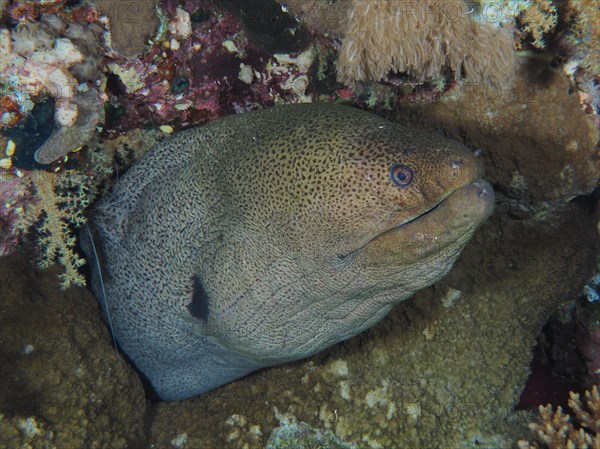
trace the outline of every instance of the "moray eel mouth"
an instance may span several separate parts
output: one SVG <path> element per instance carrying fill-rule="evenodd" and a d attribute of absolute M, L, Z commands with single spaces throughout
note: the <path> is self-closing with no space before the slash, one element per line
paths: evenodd
<path fill-rule="evenodd" d="M 485 200 L 490 200 L 492 205 L 494 201 L 494 193 L 490 184 L 486 181 L 482 179 L 479 179 L 471 183 L 463 186 L 449 193 L 436 204 L 425 211 L 399 225 L 394 226 L 389 230 L 408 225 L 413 222 L 422 218 L 429 214 L 433 214 L 448 198 L 457 192 L 461 191 L 468 196 L 476 195 L 483 204 L 489 204 Z M 462 189 L 468 189 L 465 191 Z"/>
<path fill-rule="evenodd" d="M 382 259 L 381 252 L 387 252 L 387 259 L 401 254 L 404 260 L 417 246 L 419 254 L 441 249 L 463 238 L 480 225 L 493 211 L 495 197 L 492 186 L 486 181 L 480 178 L 451 192 L 430 208 L 415 216 L 398 224 L 392 226 L 375 236 L 363 246 L 355 251 L 355 255 L 361 254 L 368 256 L 371 252 L 371 260 Z"/>

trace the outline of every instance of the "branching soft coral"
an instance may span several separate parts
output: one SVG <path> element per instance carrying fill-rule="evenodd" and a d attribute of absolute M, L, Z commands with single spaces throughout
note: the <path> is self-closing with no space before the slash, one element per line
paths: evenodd
<path fill-rule="evenodd" d="M 581 66 L 593 76 L 600 72 L 600 3 L 596 0 L 568 0 L 565 21 L 569 26 L 567 38 L 575 48 L 575 56 L 581 59 Z"/>
<path fill-rule="evenodd" d="M 75 250 L 76 238 L 73 231 L 86 222 L 83 211 L 90 203 L 90 191 L 85 181 L 85 175 L 70 171 L 57 175 L 39 170 L 33 180 L 40 206 L 43 210 L 44 215 L 38 227 L 39 235 L 39 246 L 42 250 L 40 265 L 45 268 L 56 261 L 66 269 L 60 277 L 62 287 L 66 288 L 72 284 L 79 285 L 85 285 L 85 279 L 78 269 L 85 264 L 85 259 L 79 257 Z"/>
<path fill-rule="evenodd" d="M 551 0 L 537 0 L 522 12 L 520 16 L 520 20 L 522 24 L 521 29 L 525 35 L 531 38 L 533 46 L 539 49 L 545 48 L 544 35 L 552 31 L 555 27 L 557 23 L 557 11 L 555 6 Z"/>
<path fill-rule="evenodd" d="M 40 267 L 46 267 L 56 262 L 65 267 L 65 271 L 60 277 L 62 289 L 73 285 L 85 285 L 85 279 L 78 269 L 85 264 L 85 259 L 79 257 L 75 249 L 76 241 L 75 230 L 86 222 L 83 210 L 90 204 L 94 197 L 95 188 L 88 181 L 86 175 L 73 171 L 66 171 L 58 174 L 42 171 L 35 171 L 24 175 L 23 184 L 29 188 L 33 197 L 26 205 L 15 210 L 19 219 L 18 226 L 22 233 L 26 232 L 37 223 L 38 239 L 38 246 L 40 250 Z"/>
<path fill-rule="evenodd" d="M 581 399 L 579 394 L 571 392 L 568 404 L 574 413 L 573 417 L 564 413 L 560 406 L 554 411 L 552 405 L 540 406 L 539 411 L 542 424 L 533 423 L 528 426 L 537 433 L 537 442 L 519 441 L 517 446 L 521 449 L 538 449 L 542 448 L 555 449 L 600 449 L 600 395 L 595 384 L 592 389 L 585 393 L 585 403 Z"/>

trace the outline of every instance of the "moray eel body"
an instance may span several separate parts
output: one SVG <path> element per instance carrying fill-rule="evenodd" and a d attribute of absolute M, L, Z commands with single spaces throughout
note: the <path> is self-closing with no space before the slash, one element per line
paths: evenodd
<path fill-rule="evenodd" d="M 92 271 L 92 288 L 102 304 L 120 346 L 153 385 L 161 399 L 174 400 L 201 394 L 261 368 L 303 358 L 355 335 L 380 321 L 396 304 L 445 275 L 478 226 L 490 215 L 495 197 L 489 184 L 481 179 L 482 167 L 471 151 L 457 143 L 394 124 L 376 116 L 349 107 L 327 104 L 281 106 L 260 112 L 236 115 L 199 128 L 183 131 L 151 150 L 119 180 L 113 192 L 97 204 L 90 220 L 94 244 L 82 234 L 83 245 L 92 266 L 100 267 L 103 285 L 96 269 Z"/>

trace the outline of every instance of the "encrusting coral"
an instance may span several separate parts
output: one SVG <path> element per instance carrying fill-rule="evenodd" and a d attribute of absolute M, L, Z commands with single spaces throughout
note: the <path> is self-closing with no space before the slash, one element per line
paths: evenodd
<path fill-rule="evenodd" d="M 103 55 L 100 40 L 103 30 L 100 26 L 94 23 L 83 25 L 76 23 L 66 24 L 60 17 L 50 14 L 43 14 L 39 21 L 33 22 L 25 20 L 10 31 L 2 30 L 0 73 L 7 97 L 14 97 L 14 101 L 21 105 L 21 114 L 29 113 L 36 98 L 45 95 L 51 96 L 55 100 L 56 110 L 54 117 L 56 126 L 54 132 L 37 151 L 35 157 L 38 163 L 47 164 L 85 144 L 96 131 L 96 127 L 102 119 L 102 106 L 105 97 L 98 89 L 102 83 L 88 83 L 102 78 L 100 69 Z M 4 125 L 11 124 L 13 116 L 8 111 L 2 114 L 1 120 Z M 24 105 L 31 105 L 28 110 Z"/>
<path fill-rule="evenodd" d="M 540 406 L 539 413 L 542 423 L 533 423 L 529 424 L 530 429 L 536 432 L 538 441 L 532 443 L 523 440 L 518 442 L 519 449 L 538 449 L 542 448 L 555 449 L 600 449 L 600 395 L 595 384 L 591 390 L 585 392 L 585 404 L 577 393 L 571 392 L 568 404 L 573 411 L 573 417 L 565 413 L 560 406 L 554 411 L 552 405 Z"/>
<path fill-rule="evenodd" d="M 449 69 L 456 80 L 466 77 L 473 82 L 485 82 L 502 86 L 510 84 L 515 62 L 512 33 L 498 24 L 476 22 L 465 3 L 452 1 L 426 2 L 407 2 L 399 0 L 355 1 L 337 2 L 335 9 L 326 9 L 320 1 L 309 2 L 312 8 L 297 0 L 282 2 L 311 26 L 311 20 L 316 30 L 328 32 L 337 37 L 344 34 L 337 66 L 338 81 L 352 86 L 359 81 L 385 81 L 390 73 L 406 74 L 420 82 L 440 77 Z M 316 19 L 316 10 L 323 10 L 323 17 Z"/>

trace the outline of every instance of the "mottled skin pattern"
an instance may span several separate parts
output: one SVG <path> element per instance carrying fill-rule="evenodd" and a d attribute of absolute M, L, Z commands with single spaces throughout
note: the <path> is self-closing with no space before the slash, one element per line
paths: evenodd
<path fill-rule="evenodd" d="M 151 382 L 160 397 L 171 401 L 203 393 L 261 368 L 305 357 L 365 330 L 383 318 L 394 305 L 444 276 L 479 224 L 490 215 L 493 205 L 493 189 L 481 178 L 482 166 L 469 150 L 455 142 L 399 126 L 371 114 L 343 106 L 320 104 L 282 106 L 260 112 L 233 116 L 206 126 L 181 132 L 152 150 L 120 179 L 112 194 L 98 203 L 90 222 L 106 290 L 101 289 L 97 271 L 92 272 L 92 288 L 105 308 L 108 304 L 112 329 L 123 350 Z M 390 168 L 400 162 L 414 171 L 412 183 L 400 188 L 391 181 Z M 91 266 L 97 266 L 89 240 L 82 235 Z"/>

